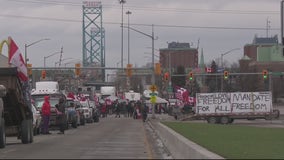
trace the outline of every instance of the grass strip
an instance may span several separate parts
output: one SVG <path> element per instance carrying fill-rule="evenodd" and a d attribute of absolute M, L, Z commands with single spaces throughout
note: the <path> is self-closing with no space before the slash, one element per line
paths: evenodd
<path fill-rule="evenodd" d="M 256 127 L 235 125 L 231 125 L 209 124 L 205 123 L 183 122 L 161 122 L 165 125 L 174 130 L 188 139 L 221 156 L 225 158 L 232 159 L 284 159 L 284 128 L 270 128 Z"/>

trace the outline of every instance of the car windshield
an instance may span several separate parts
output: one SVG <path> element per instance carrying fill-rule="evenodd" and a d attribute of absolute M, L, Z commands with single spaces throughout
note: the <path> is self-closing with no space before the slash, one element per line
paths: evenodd
<path fill-rule="evenodd" d="M 68 107 L 72 106 L 72 103 L 75 108 L 75 102 L 72 100 L 67 100 L 66 103 L 66 105 L 64 106 Z"/>
<path fill-rule="evenodd" d="M 38 108 L 42 108 L 42 106 L 44 102 L 44 98 L 36 98 L 35 100 L 34 98 L 35 106 Z M 57 105 L 59 101 L 59 98 L 50 98 L 50 103 L 51 107 L 55 107 L 56 103 Z"/>
<path fill-rule="evenodd" d="M 89 107 L 88 102 L 86 101 L 82 101 L 80 102 L 82 105 L 82 107 Z"/>

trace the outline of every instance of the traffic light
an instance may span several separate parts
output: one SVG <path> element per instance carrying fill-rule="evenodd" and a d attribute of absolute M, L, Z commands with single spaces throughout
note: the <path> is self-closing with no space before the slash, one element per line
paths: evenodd
<path fill-rule="evenodd" d="M 161 67 L 160 63 L 155 63 L 155 74 L 160 75 L 161 73 Z"/>
<path fill-rule="evenodd" d="M 127 64 L 126 75 L 129 77 L 133 76 L 132 75 L 132 64 Z"/>
<path fill-rule="evenodd" d="M 169 73 L 167 72 L 165 73 L 164 74 L 164 80 L 167 81 L 168 81 L 169 77 Z"/>
<path fill-rule="evenodd" d="M 189 80 L 192 81 L 193 79 L 193 72 L 190 72 L 189 75 Z"/>
<path fill-rule="evenodd" d="M 228 79 L 229 75 L 229 72 L 228 71 L 224 71 L 224 79 Z"/>
<path fill-rule="evenodd" d="M 46 70 L 42 70 L 41 75 L 42 79 L 45 79 L 46 77 Z"/>
<path fill-rule="evenodd" d="M 266 70 L 264 70 L 262 71 L 263 79 L 267 79 L 268 75 L 268 71 Z"/>
<path fill-rule="evenodd" d="M 27 64 L 28 74 L 30 77 L 32 74 L 32 64 Z"/>
<path fill-rule="evenodd" d="M 75 66 L 75 75 L 80 76 L 81 72 L 81 64 L 80 63 L 76 63 Z"/>

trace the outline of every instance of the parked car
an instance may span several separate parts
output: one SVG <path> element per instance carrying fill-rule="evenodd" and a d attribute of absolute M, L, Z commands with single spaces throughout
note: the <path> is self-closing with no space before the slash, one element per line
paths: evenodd
<path fill-rule="evenodd" d="M 92 109 L 89 104 L 89 101 L 87 100 L 83 101 L 80 101 L 80 102 L 82 106 L 81 105 L 85 118 L 86 118 L 86 122 L 91 123 L 93 122 L 93 117 L 92 113 L 93 113 Z"/>
<path fill-rule="evenodd" d="M 66 101 L 66 109 L 68 116 L 68 117 L 67 121 L 69 125 L 70 123 L 73 128 L 77 128 L 78 122 L 79 117 L 80 119 L 79 111 L 76 110 L 76 108 L 74 100 L 70 98 L 67 98 Z"/>
<path fill-rule="evenodd" d="M 77 123 L 80 125 L 85 125 L 86 121 L 85 114 L 84 116 L 84 111 L 80 102 L 81 101 L 75 100 L 74 99 L 75 107 L 75 108 L 77 112 L 79 115 L 79 119 Z"/>
<path fill-rule="evenodd" d="M 34 135 L 36 135 L 40 133 L 41 127 L 41 123 L 42 117 L 40 111 L 36 108 L 34 104 L 32 104 L 33 121 L 33 131 Z"/>

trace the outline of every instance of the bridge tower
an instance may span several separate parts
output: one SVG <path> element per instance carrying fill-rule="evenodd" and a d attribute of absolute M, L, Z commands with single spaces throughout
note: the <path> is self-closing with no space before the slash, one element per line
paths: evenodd
<path fill-rule="evenodd" d="M 82 33 L 83 39 L 82 49 L 83 55 L 83 67 L 105 67 L 105 31 L 102 25 L 102 6 L 101 2 L 93 1 L 84 1 L 82 6 L 83 12 L 83 20 L 82 24 L 83 34 Z M 105 81 L 105 69 L 100 69 L 102 70 L 97 70 L 95 74 L 91 76 L 96 76 L 91 79 L 91 81 L 95 80 L 96 81 L 98 80 Z"/>

